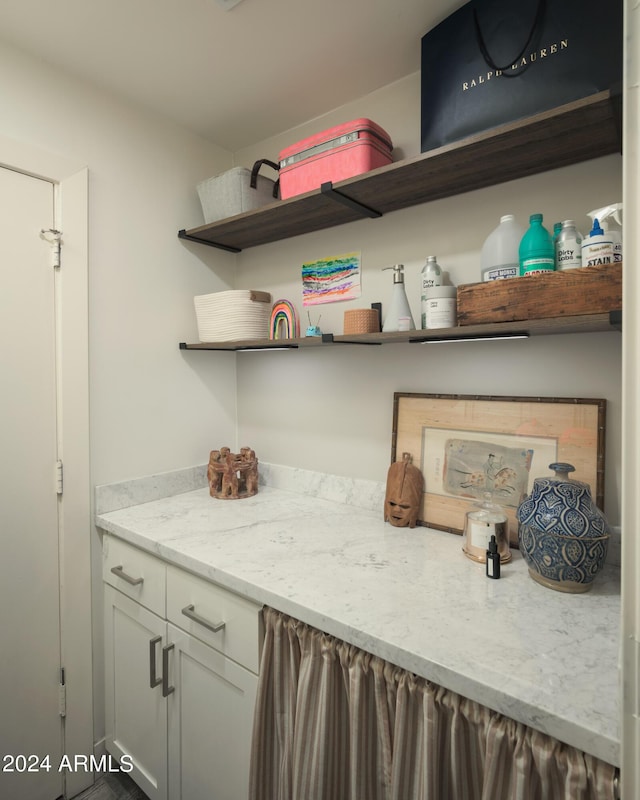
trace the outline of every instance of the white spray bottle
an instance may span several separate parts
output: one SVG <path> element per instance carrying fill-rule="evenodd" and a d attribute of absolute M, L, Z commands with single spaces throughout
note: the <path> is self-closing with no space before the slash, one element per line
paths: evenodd
<path fill-rule="evenodd" d="M 613 252 L 612 262 L 618 263 L 622 261 L 622 216 L 623 203 L 616 203 L 587 213 L 593 222 L 597 219 L 607 239 L 611 241 Z M 587 265 L 585 261 L 583 259 L 583 265 Z"/>
<path fill-rule="evenodd" d="M 608 218 L 609 219 L 613 218 L 616 224 L 617 225 L 610 224 L 609 228 L 612 235 L 614 250 L 614 262 L 618 263 L 622 263 L 622 211 L 623 207 L 622 202 L 611 206 L 612 211 Z"/>
<path fill-rule="evenodd" d="M 397 264 L 392 266 L 383 268 L 383 270 L 393 269 L 394 273 L 393 280 L 393 289 L 389 309 L 386 315 L 382 330 L 384 332 L 396 332 L 400 330 L 414 330 L 415 326 L 406 294 L 404 282 L 404 265 Z M 399 323 L 402 318 L 403 324 Z M 408 320 L 409 327 L 406 326 Z"/>

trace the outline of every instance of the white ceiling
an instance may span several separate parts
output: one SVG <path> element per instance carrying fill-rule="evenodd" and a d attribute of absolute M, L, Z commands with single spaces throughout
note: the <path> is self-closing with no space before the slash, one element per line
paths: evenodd
<path fill-rule="evenodd" d="M 168 115 L 185 127 L 233 151 L 300 124 L 420 69 L 420 36 L 462 4 L 464 0 L 244 0 L 227 12 L 214 0 L 0 0 L 0 38 L 56 66 L 141 105 Z"/>

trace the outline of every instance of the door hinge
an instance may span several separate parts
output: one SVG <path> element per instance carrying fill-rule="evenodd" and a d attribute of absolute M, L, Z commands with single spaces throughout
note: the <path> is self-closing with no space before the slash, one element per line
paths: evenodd
<path fill-rule="evenodd" d="M 56 492 L 59 496 L 63 494 L 63 463 L 60 459 L 56 462 L 55 469 Z"/>
<path fill-rule="evenodd" d="M 66 717 L 66 685 L 65 672 L 64 668 L 61 668 L 59 690 L 59 713 L 62 718 Z"/>
<path fill-rule="evenodd" d="M 51 246 L 51 266 L 55 268 L 59 268 L 61 264 L 61 239 L 62 233 L 58 230 L 50 228 L 51 229 L 41 229 L 40 234 Z"/>

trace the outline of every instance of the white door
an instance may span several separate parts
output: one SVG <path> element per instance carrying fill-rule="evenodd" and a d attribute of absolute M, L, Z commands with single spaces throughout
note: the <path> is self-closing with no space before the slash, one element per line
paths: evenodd
<path fill-rule="evenodd" d="M 62 794 L 62 775 L 57 771 L 62 754 L 62 720 L 59 707 L 59 686 L 61 681 L 58 510 L 55 475 L 57 454 L 54 274 L 50 258 L 50 246 L 39 235 L 42 228 L 54 227 L 54 188 L 52 183 L 0 168 L 0 365 L 1 369 L 0 414 L 0 482 L 2 499 L 0 503 L 0 630 L 3 638 L 0 653 L 0 797 L 27 800 L 53 800 Z"/>
<path fill-rule="evenodd" d="M 169 662 L 168 682 L 176 688 L 169 696 L 169 800 L 246 800 L 248 796 L 250 749 L 258 677 L 207 645 L 169 623 L 169 642 L 174 645 Z"/>

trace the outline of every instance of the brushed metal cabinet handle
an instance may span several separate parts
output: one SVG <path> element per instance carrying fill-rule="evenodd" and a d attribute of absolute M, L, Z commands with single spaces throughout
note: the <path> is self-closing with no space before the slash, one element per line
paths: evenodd
<path fill-rule="evenodd" d="M 162 661 L 163 665 L 162 686 L 162 694 L 164 698 L 175 691 L 175 686 L 169 686 L 168 680 L 169 670 L 169 652 L 174 649 L 175 644 L 170 644 L 162 648 Z"/>
<path fill-rule="evenodd" d="M 134 578 L 124 572 L 122 564 L 111 568 L 111 572 L 128 583 L 133 586 L 143 584 L 144 578 L 142 577 Z"/>
<path fill-rule="evenodd" d="M 216 622 L 211 622 L 194 611 L 194 605 L 192 604 L 182 609 L 182 614 L 199 624 L 213 632 L 218 632 L 224 628 L 226 624 L 224 621 Z"/>
<path fill-rule="evenodd" d="M 150 648 L 150 688 L 152 689 L 159 685 L 162 681 L 162 677 L 157 677 L 156 672 L 156 645 L 162 640 L 162 636 L 156 636 L 150 640 L 149 644 Z"/>

